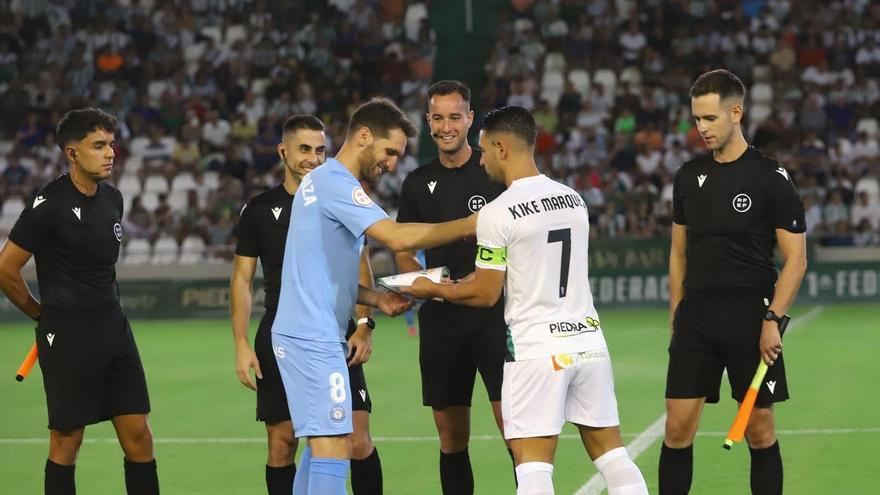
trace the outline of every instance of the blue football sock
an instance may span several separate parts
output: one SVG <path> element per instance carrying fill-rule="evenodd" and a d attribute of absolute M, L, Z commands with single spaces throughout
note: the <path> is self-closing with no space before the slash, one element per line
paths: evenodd
<path fill-rule="evenodd" d="M 345 459 L 323 458 L 314 458 L 311 460 L 308 489 L 310 494 L 333 495 L 346 495 L 346 483 L 349 470 L 350 461 Z"/>
<path fill-rule="evenodd" d="M 302 453 L 297 471 L 294 479 L 293 488 L 293 495 L 308 495 L 309 491 L 310 465 L 312 460 L 310 447 L 306 445 Z"/>

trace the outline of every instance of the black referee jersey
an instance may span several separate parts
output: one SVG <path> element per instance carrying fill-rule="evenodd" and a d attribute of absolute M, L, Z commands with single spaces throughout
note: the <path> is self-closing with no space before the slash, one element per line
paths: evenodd
<path fill-rule="evenodd" d="M 28 202 L 9 235 L 9 239 L 22 248 L 34 254 L 42 308 L 61 310 L 70 315 L 94 315 L 119 310 L 120 300 L 115 268 L 123 234 L 121 223 L 123 215 L 123 200 L 120 192 L 105 182 L 98 182 L 96 195 L 86 196 L 77 189 L 68 174 L 63 174 L 39 190 Z"/>
<path fill-rule="evenodd" d="M 710 152 L 685 163 L 676 173 L 673 192 L 674 223 L 687 226 L 687 259 L 684 286 L 686 290 L 709 294 L 734 295 L 744 290 L 766 291 L 773 287 L 777 279 L 774 251 L 776 240 L 775 229 L 784 229 L 793 233 L 804 233 L 806 228 L 804 210 L 796 188 L 788 172 L 779 162 L 750 146 L 738 159 L 727 163 L 716 162 Z"/>
<path fill-rule="evenodd" d="M 470 159 L 460 167 L 451 169 L 443 166 L 437 157 L 408 174 L 402 185 L 397 218 L 398 222 L 440 223 L 466 217 L 480 210 L 484 205 L 498 197 L 506 189 L 503 184 L 491 181 L 480 163 L 481 152 L 473 150 Z M 473 272 L 477 248 L 475 240 L 459 240 L 449 244 L 425 250 L 426 268 L 448 266 L 452 278 L 459 279 Z M 437 309 L 453 307 L 465 317 L 486 313 L 487 310 L 431 301 L 425 301 L 422 310 L 434 315 Z M 503 311 L 503 298 L 499 298 L 498 305 L 487 311 Z"/>
<path fill-rule="evenodd" d="M 265 297 L 264 306 L 271 310 L 277 309 L 280 293 L 282 265 L 287 234 L 290 221 L 293 196 L 287 192 L 282 184 L 252 198 L 242 210 L 238 226 L 238 241 L 235 254 L 248 257 L 259 258 L 263 269 Z"/>

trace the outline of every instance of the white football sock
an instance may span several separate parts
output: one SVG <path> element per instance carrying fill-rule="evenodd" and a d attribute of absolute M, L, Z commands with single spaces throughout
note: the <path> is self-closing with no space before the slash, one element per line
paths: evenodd
<path fill-rule="evenodd" d="M 515 470 L 518 484 L 517 495 L 554 495 L 554 490 L 552 480 L 553 466 L 552 464 L 541 462 L 526 462 L 516 466 Z"/>
<path fill-rule="evenodd" d="M 602 474 L 606 482 L 609 495 L 647 495 L 648 491 L 642 474 L 636 465 L 632 461 L 624 447 L 619 447 L 605 453 L 594 461 L 594 465 Z"/>

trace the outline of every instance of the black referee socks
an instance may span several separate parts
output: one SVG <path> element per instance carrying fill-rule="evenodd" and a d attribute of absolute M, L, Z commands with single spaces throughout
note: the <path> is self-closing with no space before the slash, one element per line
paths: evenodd
<path fill-rule="evenodd" d="M 783 493 L 783 465 L 778 441 L 769 447 L 762 449 L 757 449 L 749 448 L 751 457 L 751 474 L 750 479 L 752 495 L 779 495 Z"/>
<path fill-rule="evenodd" d="M 662 495 L 684 495 L 688 493 L 691 487 L 693 468 L 693 445 L 680 449 L 669 448 L 664 442 L 661 448 L 661 452 L 658 471 L 659 481 L 659 493 Z"/>
<path fill-rule="evenodd" d="M 75 465 L 61 465 L 47 459 L 45 467 L 44 485 L 45 495 L 76 495 L 75 480 Z"/>
<path fill-rule="evenodd" d="M 440 452 L 440 473 L 442 492 L 445 495 L 472 495 L 474 490 L 474 485 L 473 474 L 468 451 L 466 447 L 463 451 L 451 454 Z"/>
<path fill-rule="evenodd" d="M 265 474 L 266 485 L 269 495 L 291 495 L 293 488 L 293 483 L 296 471 L 296 464 L 289 465 L 291 466 L 274 467 L 266 465 Z"/>
<path fill-rule="evenodd" d="M 378 451 L 375 447 L 369 456 L 362 460 L 352 459 L 350 464 L 351 474 L 351 484 L 353 495 L 381 495 L 383 492 L 383 481 L 381 463 Z"/>
<path fill-rule="evenodd" d="M 128 495 L 159 495 L 159 486 L 157 472 L 157 465 L 155 459 L 147 462 L 134 462 L 124 459 L 124 464 L 126 491 Z"/>

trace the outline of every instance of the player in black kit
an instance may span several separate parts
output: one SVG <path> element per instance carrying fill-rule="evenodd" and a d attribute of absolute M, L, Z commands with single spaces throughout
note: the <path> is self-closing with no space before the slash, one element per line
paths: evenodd
<path fill-rule="evenodd" d="M 670 344 L 666 394 L 667 421 L 659 468 L 660 494 L 685 494 L 690 490 L 693 466 L 693 442 L 705 402 L 718 403 L 721 377 L 726 367 L 734 399 L 742 402 L 760 358 L 770 365 L 745 433 L 751 453 L 751 489 L 754 494 L 782 494 L 783 481 L 782 459 L 775 433 L 773 403 L 786 400 L 788 395 L 779 325 L 796 296 L 807 266 L 804 209 L 790 175 L 780 163 L 749 146 L 742 133 L 744 86 L 737 76 L 723 69 L 702 74 L 691 88 L 692 113 L 702 139 L 711 152 L 685 163 L 676 174 L 673 191 L 674 219 L 669 273 L 672 340 Z M 778 246 L 785 263 L 778 277 L 774 261 L 774 247 Z"/>
<path fill-rule="evenodd" d="M 111 419 L 124 454 L 125 483 L 128 494 L 159 494 L 159 487 L 148 415 L 150 407 L 144 371 L 129 323 L 121 308 L 115 268 L 122 239 L 123 200 L 120 192 L 105 182 L 112 174 L 116 126 L 115 118 L 97 109 L 88 108 L 67 112 L 57 125 L 56 140 L 69 164 L 69 173 L 61 175 L 38 191 L 29 201 L 0 252 L 0 287 L 14 305 L 37 322 L 36 339 L 46 395 L 50 436 L 49 453 L 45 468 L 45 494 L 75 494 L 75 464 L 86 426 Z M 21 275 L 21 270 L 31 256 L 35 256 L 40 303 L 31 295 Z"/>
<path fill-rule="evenodd" d="M 500 402 L 503 367 L 506 350 L 506 328 L 502 297 L 493 308 L 476 308 L 427 300 L 419 310 L 421 380 L 424 406 L 431 406 L 440 441 L 440 475 L 443 494 L 473 494 L 474 484 L 468 449 L 470 434 L 470 408 L 477 369 L 483 379 L 499 430 L 502 430 Z M 480 164 L 480 153 L 469 146 L 466 136 L 475 116 L 470 107 L 470 89 L 459 81 L 440 81 L 429 87 L 427 120 L 433 138 L 439 149 L 439 156 L 410 173 L 402 185 L 397 222 L 439 223 L 469 216 L 502 193 L 505 186 L 491 181 Z M 476 249 L 475 239 L 471 239 L 425 250 L 426 268 L 448 266 L 454 280 L 473 274 Z M 422 269 L 412 252 L 398 252 L 396 258 L 401 273 Z"/>
<path fill-rule="evenodd" d="M 298 115 L 288 119 L 284 126 L 278 150 L 284 169 L 284 183 L 251 199 L 242 211 L 238 229 L 238 239 L 231 282 L 231 315 L 236 354 L 236 371 L 242 384 L 257 391 L 257 419 L 266 423 L 268 441 L 268 457 L 265 474 L 268 494 L 291 494 L 296 469 L 294 459 L 298 442 L 294 436 L 286 396 L 271 344 L 271 329 L 279 301 L 282 263 L 293 198 L 304 175 L 325 161 L 326 141 L 323 124 L 316 116 Z M 375 325 L 370 307 L 357 305 L 358 324 L 350 321 L 347 337 L 351 353 L 349 357 L 353 418 L 352 489 L 356 495 L 382 494 L 382 475 L 380 459 L 369 434 L 369 414 L 372 406 L 365 380 L 362 364 L 368 360 L 372 351 L 372 332 Z M 251 313 L 251 291 L 258 257 L 264 273 L 265 311 L 256 334 L 254 349 L 249 345 L 247 332 Z M 367 246 L 362 252 L 360 284 L 370 288 L 373 284 Z M 255 369 L 256 385 L 250 377 L 250 368 Z"/>

